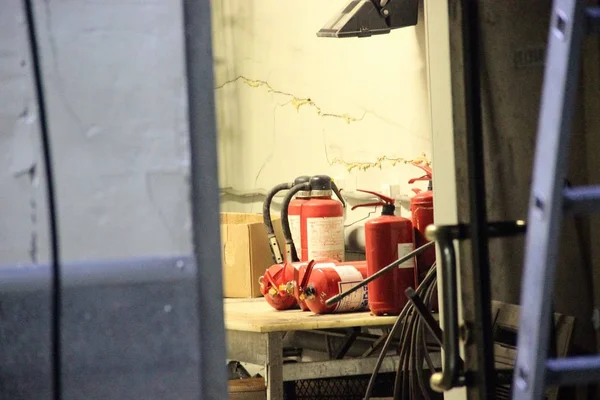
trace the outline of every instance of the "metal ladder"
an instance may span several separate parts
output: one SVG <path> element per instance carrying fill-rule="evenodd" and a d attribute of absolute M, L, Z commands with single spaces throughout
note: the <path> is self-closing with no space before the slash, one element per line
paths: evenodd
<path fill-rule="evenodd" d="M 583 0 L 554 0 L 552 10 L 540 112 L 528 217 L 524 269 L 521 292 L 521 313 L 518 338 L 518 353 L 513 379 L 513 400 L 542 399 L 546 386 L 600 382 L 600 355 L 554 359 L 548 358 L 552 295 L 563 215 L 565 212 L 584 213 L 600 212 L 600 186 L 589 186 L 565 188 L 564 181 L 567 171 L 571 124 L 575 110 L 581 51 L 586 34 L 600 32 L 600 7 L 586 7 Z"/>

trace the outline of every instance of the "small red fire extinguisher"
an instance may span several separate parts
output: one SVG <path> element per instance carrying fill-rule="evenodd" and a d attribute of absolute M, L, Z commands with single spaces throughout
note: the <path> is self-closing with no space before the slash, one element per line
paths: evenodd
<path fill-rule="evenodd" d="M 339 201 L 332 199 L 332 192 L 335 188 L 337 194 L 341 200 L 339 192 L 329 176 L 323 175 L 312 176 L 310 183 L 310 199 L 301 205 L 301 260 L 328 259 L 343 261 L 345 256 L 344 235 L 344 205 Z"/>
<path fill-rule="evenodd" d="M 411 164 L 425 171 L 425 175 L 410 180 L 409 184 L 424 180 L 428 181 L 428 187 L 427 191 L 422 191 L 418 189 L 412 189 L 417 194 L 411 198 L 410 205 L 412 220 L 415 236 L 415 247 L 420 247 L 428 242 L 425 236 L 425 231 L 428 226 L 434 223 L 434 213 L 432 179 L 432 169 L 425 162 L 419 163 L 413 162 Z M 421 282 L 436 259 L 435 248 L 431 247 L 417 257 L 417 267 L 415 277 L 415 287 Z"/>
<path fill-rule="evenodd" d="M 382 206 L 381 216 L 371 219 L 364 224 L 366 257 L 369 276 L 374 274 L 389 264 L 414 250 L 413 227 L 411 221 L 405 218 L 394 215 L 395 207 L 393 199 L 375 192 L 364 190 L 358 190 L 381 198 L 378 202 L 357 205 L 352 208 Z M 414 282 L 415 267 L 414 260 L 410 259 L 391 271 L 384 277 L 368 284 L 369 300 L 369 308 L 374 315 L 398 315 L 408 301 L 404 293 L 407 288 L 413 286 Z"/>
<path fill-rule="evenodd" d="M 299 279 L 298 272 L 299 268 L 308 263 L 294 263 L 284 262 L 286 263 L 274 264 L 265 271 L 264 275 L 259 278 L 260 290 L 269 305 L 278 310 L 285 310 L 293 308 L 297 305 L 297 300 L 290 288 Z"/>
<path fill-rule="evenodd" d="M 355 285 L 367 277 L 367 267 L 365 261 L 351 262 L 344 263 L 327 261 L 325 262 L 312 262 L 308 264 L 301 283 L 297 288 L 296 294 L 298 301 L 304 301 L 309 309 L 316 314 L 337 313 L 358 311 L 362 311 L 368 308 L 368 289 L 366 286 L 349 295 L 333 306 L 327 306 L 326 301 L 344 291 Z"/>

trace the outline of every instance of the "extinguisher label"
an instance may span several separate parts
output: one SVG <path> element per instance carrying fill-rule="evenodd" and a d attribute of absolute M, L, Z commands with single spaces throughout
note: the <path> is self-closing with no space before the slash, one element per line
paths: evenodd
<path fill-rule="evenodd" d="M 408 254 L 414 250 L 413 244 L 411 243 L 399 243 L 398 246 L 398 258 L 400 258 Z M 414 258 L 411 258 L 398 266 L 398 268 L 414 269 Z"/>
<path fill-rule="evenodd" d="M 330 258 L 336 260 L 343 261 L 345 253 L 344 242 L 344 236 L 343 217 L 325 217 L 323 218 L 307 218 L 307 237 L 308 259 Z"/>
<path fill-rule="evenodd" d="M 335 310 L 337 312 L 347 312 L 358 311 L 368 308 L 368 290 L 366 285 L 354 292 L 340 301 Z M 350 288 L 363 280 L 362 273 L 352 266 L 337 266 L 336 270 L 341 279 L 338 284 L 340 293 Z"/>
<path fill-rule="evenodd" d="M 296 252 L 300 257 L 301 251 L 302 245 L 301 240 L 300 215 L 289 215 L 288 220 L 293 241 Z"/>

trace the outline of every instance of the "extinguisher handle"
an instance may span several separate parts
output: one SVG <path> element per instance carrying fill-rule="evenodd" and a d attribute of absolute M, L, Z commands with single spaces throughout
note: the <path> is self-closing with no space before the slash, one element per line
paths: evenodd
<path fill-rule="evenodd" d="M 315 260 L 311 260 L 308 264 L 306 268 L 306 270 L 302 280 L 300 283 L 299 288 L 299 292 L 303 292 L 307 285 L 309 280 L 312 273 L 313 268 L 316 262 Z"/>
<path fill-rule="evenodd" d="M 268 270 L 267 270 L 264 275 L 264 276 L 269 284 L 271 285 L 271 287 L 277 288 L 277 287 L 276 283 L 275 283 L 273 278 Z M 270 286 L 267 286 L 267 290 L 269 287 Z"/>
<path fill-rule="evenodd" d="M 433 171 L 432 169 L 426 161 L 416 162 L 417 161 L 412 161 L 410 164 L 414 166 L 423 170 L 429 178 L 430 180 L 432 177 Z"/>
<path fill-rule="evenodd" d="M 410 179 L 408 183 L 411 184 L 416 182 L 417 181 L 429 181 L 433 178 L 429 175 L 423 175 L 423 176 L 415 178 Z"/>
<path fill-rule="evenodd" d="M 412 161 L 411 165 L 415 166 L 425 171 L 425 175 L 424 175 L 420 177 L 410 179 L 408 183 L 411 184 L 415 183 L 417 181 L 429 181 L 431 187 L 432 176 L 433 172 L 431 167 L 429 166 L 427 162 L 423 161 L 422 162 L 418 162 Z M 431 188 L 427 189 L 431 191 Z"/>
<path fill-rule="evenodd" d="M 382 206 L 386 204 L 385 202 L 372 202 L 374 203 L 369 203 L 359 204 L 352 207 L 351 210 L 355 210 L 356 208 L 365 207 L 373 207 Z"/>
<path fill-rule="evenodd" d="M 375 196 L 379 198 L 383 204 L 379 204 L 381 205 L 386 204 L 394 205 L 395 202 L 394 199 L 379 193 L 372 191 L 360 189 L 357 190 L 357 191 L 370 194 Z"/>

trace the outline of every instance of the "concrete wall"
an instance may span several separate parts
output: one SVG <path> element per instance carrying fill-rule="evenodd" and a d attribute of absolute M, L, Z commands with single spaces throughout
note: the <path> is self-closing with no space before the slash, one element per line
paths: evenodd
<path fill-rule="evenodd" d="M 177 0 L 145 1 L 64 1 L 35 2 L 45 81 L 51 135 L 54 156 L 63 258 L 67 260 L 96 259 L 187 252 L 191 250 L 190 219 L 187 181 L 189 164 L 183 58 L 181 2 Z M 37 113 L 33 93 L 24 21 L 20 0 L 5 0 L 0 17 L 0 263 L 43 261 L 47 258 L 47 235 L 44 185 L 39 147 Z"/>
<path fill-rule="evenodd" d="M 220 147 L 220 164 L 223 210 L 242 212 L 261 212 L 262 193 L 278 183 L 288 181 L 299 175 L 324 173 L 332 176 L 345 189 L 352 205 L 366 198 L 355 193 L 357 188 L 381 191 L 384 184 L 397 185 L 394 195 L 405 198 L 413 193 L 407 183 L 410 178 L 422 175 L 421 171 L 403 162 L 424 156 L 431 161 L 431 153 L 424 20 L 421 12 L 419 26 L 394 31 L 390 34 L 363 39 L 354 38 L 342 39 L 318 38 L 315 33 L 347 4 L 347 0 L 293 0 L 284 2 L 273 0 L 222 0 L 213 2 L 216 93 Z M 374 214 L 372 207 L 346 213 L 347 237 L 352 238 L 352 232 L 360 232 L 365 218 Z M 348 241 L 349 247 L 363 243 Z"/>

